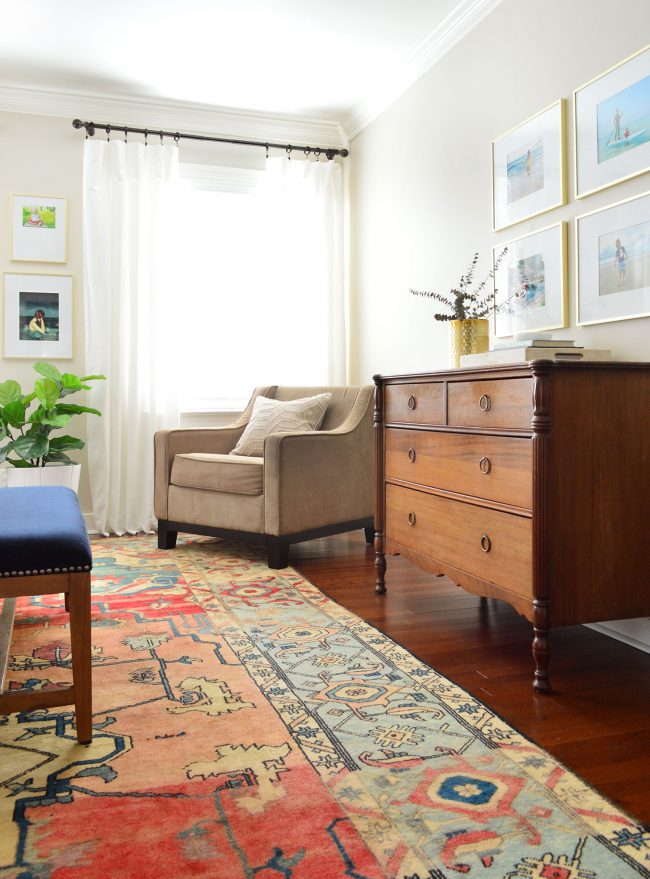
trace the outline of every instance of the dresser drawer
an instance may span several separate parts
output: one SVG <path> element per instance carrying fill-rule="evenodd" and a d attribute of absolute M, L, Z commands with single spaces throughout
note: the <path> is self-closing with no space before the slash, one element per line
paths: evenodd
<path fill-rule="evenodd" d="M 497 584 L 521 596 L 532 598 L 532 519 L 525 518 L 398 486 L 387 484 L 386 489 L 386 538 L 424 555 L 455 567 L 489 582 Z"/>
<path fill-rule="evenodd" d="M 444 424 L 444 385 L 441 381 L 432 383 L 386 384 L 385 389 L 385 410 L 384 419 L 386 423 L 402 423 L 434 425 Z"/>
<path fill-rule="evenodd" d="M 532 509 L 532 443 L 531 439 L 469 434 L 461 434 L 393 428 L 386 428 L 385 470 L 387 479 L 396 479 L 470 495 L 525 508 Z"/>
<path fill-rule="evenodd" d="M 448 425 L 453 426 L 460 426 L 484 428 L 531 429 L 532 409 L 532 380 L 528 378 L 449 382 L 448 393 Z"/>

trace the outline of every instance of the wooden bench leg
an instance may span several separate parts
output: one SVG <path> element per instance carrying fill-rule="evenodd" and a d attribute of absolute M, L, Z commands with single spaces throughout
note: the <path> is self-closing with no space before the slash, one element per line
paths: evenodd
<path fill-rule="evenodd" d="M 68 599 L 70 618 L 70 630 L 77 739 L 79 743 L 86 744 L 92 742 L 92 685 L 91 640 L 90 585 L 91 580 L 89 572 L 70 574 Z"/>

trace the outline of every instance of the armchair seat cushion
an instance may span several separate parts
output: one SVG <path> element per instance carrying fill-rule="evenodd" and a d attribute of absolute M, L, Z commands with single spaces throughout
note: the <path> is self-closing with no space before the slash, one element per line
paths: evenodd
<path fill-rule="evenodd" d="M 228 454 L 197 453 L 176 454 L 172 466 L 170 483 L 182 487 L 249 495 L 261 495 L 263 491 L 263 469 L 264 459 L 260 457 L 240 456 Z"/>

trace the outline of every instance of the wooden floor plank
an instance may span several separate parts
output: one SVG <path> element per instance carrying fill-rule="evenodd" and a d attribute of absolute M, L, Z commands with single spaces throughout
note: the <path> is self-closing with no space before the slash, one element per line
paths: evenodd
<path fill-rule="evenodd" d="M 365 544 L 362 531 L 291 546 L 291 565 L 335 601 L 354 612 L 484 702 L 489 707 L 632 815 L 650 825 L 650 655 L 581 625 L 552 631 L 550 674 L 554 692 L 546 696 L 532 692 L 531 625 L 506 604 L 491 599 L 483 603 L 449 581 L 423 572 L 401 557 L 389 556 L 385 597 L 374 594 L 374 550 Z"/>

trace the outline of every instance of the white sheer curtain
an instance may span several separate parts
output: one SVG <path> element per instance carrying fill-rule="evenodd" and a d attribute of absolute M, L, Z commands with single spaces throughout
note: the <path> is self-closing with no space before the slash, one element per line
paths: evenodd
<path fill-rule="evenodd" d="M 266 192 L 269 202 L 269 219 L 273 226 L 273 235 L 283 241 L 285 246 L 276 245 L 277 264 L 269 266 L 269 272 L 275 272 L 278 278 L 287 276 L 287 286 L 299 285 L 305 297 L 313 303 L 313 319 L 324 319 L 327 372 L 325 381 L 330 384 L 345 384 L 347 380 L 347 313 L 344 258 L 344 207 L 342 173 L 340 165 L 333 161 L 290 160 L 285 157 L 272 158 L 266 161 Z M 299 368 L 294 383 L 300 383 Z"/>
<path fill-rule="evenodd" d="M 149 531 L 156 525 L 153 510 L 153 436 L 156 429 L 178 424 L 177 392 L 174 369 L 174 313 L 183 307 L 182 292 L 174 295 L 173 244 L 170 238 L 173 227 L 175 184 L 178 172 L 178 150 L 175 144 L 148 144 L 88 140 L 84 144 L 84 230 L 85 360 L 88 374 L 104 373 L 108 381 L 98 383 L 91 403 L 103 413 L 101 418 L 88 418 L 88 452 L 93 511 L 97 528 L 102 534 Z"/>

